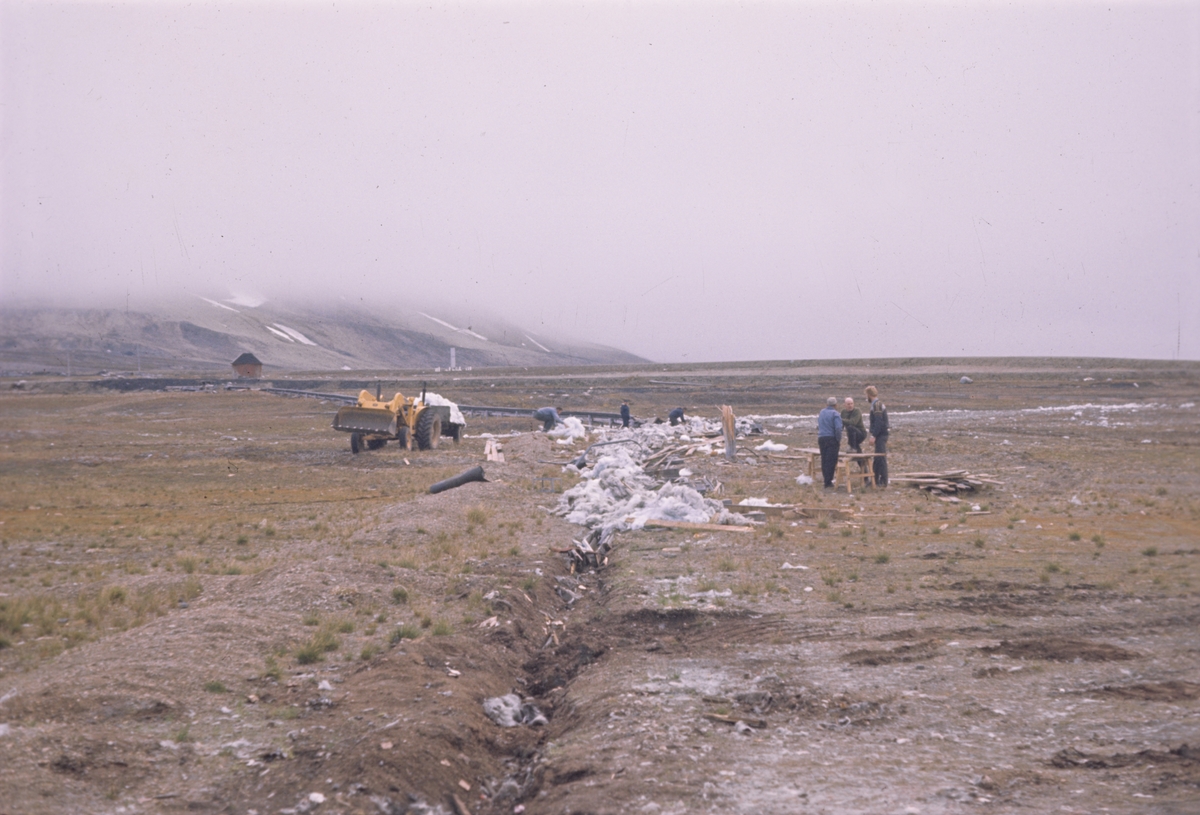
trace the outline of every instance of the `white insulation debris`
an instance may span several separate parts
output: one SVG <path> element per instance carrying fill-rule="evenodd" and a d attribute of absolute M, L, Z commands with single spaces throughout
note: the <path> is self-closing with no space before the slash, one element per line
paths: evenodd
<path fill-rule="evenodd" d="M 772 507 L 785 506 L 782 504 L 771 503 L 768 498 L 750 497 L 737 502 L 739 506 L 764 507 Z"/>
<path fill-rule="evenodd" d="M 450 409 L 450 421 L 455 424 L 466 425 L 465 419 L 458 407 L 457 404 L 436 393 L 430 392 L 426 392 L 424 399 L 424 404 L 432 406 L 448 406 Z"/>
<path fill-rule="evenodd" d="M 694 488 L 685 484 L 669 483 L 658 486 L 656 480 L 644 472 L 640 462 L 647 451 L 661 447 L 681 434 L 694 432 L 683 426 L 672 428 L 668 425 L 645 425 L 635 430 L 621 430 L 609 435 L 611 440 L 629 438 L 638 444 L 618 444 L 602 447 L 594 464 L 580 472 L 584 480 L 562 494 L 556 511 L 571 523 L 608 532 L 641 528 L 649 519 L 706 523 L 748 523 L 741 515 L 728 512 L 720 502 L 705 498 Z"/>
<path fill-rule="evenodd" d="M 754 448 L 756 451 L 775 452 L 782 452 L 788 449 L 788 445 L 774 442 L 768 440 L 759 445 Z"/>
<path fill-rule="evenodd" d="M 547 719 L 537 707 L 515 694 L 510 694 L 503 696 L 484 699 L 483 706 L 485 714 L 497 724 L 503 727 L 514 727 L 519 725 L 542 726 L 549 724 Z"/>
<path fill-rule="evenodd" d="M 573 416 L 569 416 L 562 419 L 560 424 L 556 425 L 552 430 L 548 431 L 546 435 L 557 438 L 559 444 L 570 444 L 579 439 L 587 438 L 588 432 L 579 418 Z"/>

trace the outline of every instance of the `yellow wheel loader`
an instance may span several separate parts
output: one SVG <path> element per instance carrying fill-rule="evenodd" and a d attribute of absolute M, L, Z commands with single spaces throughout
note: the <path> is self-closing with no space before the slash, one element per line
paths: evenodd
<path fill-rule="evenodd" d="M 361 390 L 357 404 L 343 407 L 338 410 L 332 425 L 335 430 L 349 432 L 351 452 L 356 454 L 365 449 L 372 450 L 384 447 L 389 440 L 397 440 L 403 449 L 411 450 L 414 442 L 419 450 L 436 449 L 442 435 L 450 436 L 457 444 L 462 425 L 450 422 L 450 407 L 443 405 L 426 405 L 421 397 L 406 397 L 399 393 L 386 403 L 366 390 Z"/>

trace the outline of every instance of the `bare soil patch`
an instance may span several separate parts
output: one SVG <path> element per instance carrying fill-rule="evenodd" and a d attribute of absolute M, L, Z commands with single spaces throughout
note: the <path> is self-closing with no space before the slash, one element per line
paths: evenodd
<path fill-rule="evenodd" d="M 1194 700 L 1200 697 L 1200 684 L 1186 681 L 1169 681 L 1158 683 L 1139 683 L 1121 686 L 1104 686 L 1090 692 L 1091 695 L 1102 696 L 1112 696 L 1125 699 L 1159 702 L 1177 702 Z"/>
<path fill-rule="evenodd" d="M 1083 661 L 1097 662 L 1133 659 L 1140 655 L 1123 648 L 1105 643 L 1092 642 L 1055 637 L 1032 640 L 1009 641 L 1005 640 L 996 646 L 984 646 L 980 650 L 988 654 L 996 654 L 1021 659 L 1032 659 L 1064 662 Z"/>
<path fill-rule="evenodd" d="M 890 649 L 883 650 L 875 649 L 858 649 L 847 654 L 843 657 L 853 665 L 873 666 L 920 661 L 936 655 L 940 644 L 938 640 L 929 640 L 924 642 L 907 645 L 903 645 Z"/>

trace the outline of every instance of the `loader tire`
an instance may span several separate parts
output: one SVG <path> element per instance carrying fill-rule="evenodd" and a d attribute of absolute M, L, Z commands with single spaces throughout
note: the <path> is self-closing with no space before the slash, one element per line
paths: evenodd
<path fill-rule="evenodd" d="M 350 449 L 353 454 L 358 454 L 363 448 L 363 438 L 361 433 L 352 433 L 350 437 Z"/>
<path fill-rule="evenodd" d="M 386 445 L 387 441 L 386 439 L 378 438 L 369 438 L 366 442 L 366 446 L 368 450 L 376 450 L 382 448 Z"/>
<path fill-rule="evenodd" d="M 441 419 L 434 411 L 426 409 L 419 416 L 414 429 L 413 436 L 419 450 L 437 449 L 441 434 Z"/>

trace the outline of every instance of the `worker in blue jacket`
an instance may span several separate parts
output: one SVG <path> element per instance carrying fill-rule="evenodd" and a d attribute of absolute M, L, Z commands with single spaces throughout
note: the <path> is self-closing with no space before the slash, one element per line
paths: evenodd
<path fill-rule="evenodd" d="M 630 427 L 631 417 L 630 409 L 626 400 L 620 407 L 620 415 L 623 427 L 626 428 Z"/>
<path fill-rule="evenodd" d="M 841 437 L 843 430 L 843 422 L 837 407 L 837 399 L 833 397 L 828 397 L 826 407 L 818 414 L 818 444 L 821 455 L 822 471 L 825 489 L 833 489 Z"/>
<path fill-rule="evenodd" d="M 561 422 L 557 409 L 551 406 L 547 406 L 538 409 L 533 412 L 533 419 L 543 422 L 543 428 L 544 432 L 550 432 L 555 426 Z"/>

